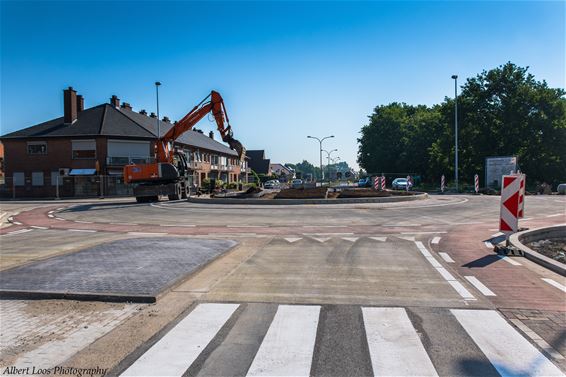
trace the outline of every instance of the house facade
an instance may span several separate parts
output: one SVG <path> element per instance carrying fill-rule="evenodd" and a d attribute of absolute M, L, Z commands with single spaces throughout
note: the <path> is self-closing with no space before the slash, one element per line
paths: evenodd
<path fill-rule="evenodd" d="M 64 112 L 63 116 L 0 137 L 4 148 L 5 191 L 9 191 L 15 197 L 63 197 L 107 195 L 128 195 L 132 188 L 123 184 L 122 169 L 127 163 L 145 163 L 153 160 L 158 124 L 162 136 L 174 125 L 166 116 L 160 120 L 152 113 L 148 115 L 145 110 L 134 111 L 129 103 L 123 103 L 114 95 L 108 103 L 84 109 L 84 99 L 71 88 L 64 90 Z M 204 179 L 216 178 L 228 183 L 245 181 L 249 171 L 246 161 L 240 161 L 236 152 L 214 139 L 214 135 L 191 130 L 180 136 L 175 143 L 175 148 L 183 150 L 188 158 L 194 187 L 201 186 Z"/>

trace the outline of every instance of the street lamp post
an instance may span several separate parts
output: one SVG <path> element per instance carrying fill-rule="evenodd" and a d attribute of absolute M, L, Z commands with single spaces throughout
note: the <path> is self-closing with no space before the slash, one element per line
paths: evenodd
<path fill-rule="evenodd" d="M 157 112 L 157 138 L 159 143 L 160 141 L 160 125 L 159 118 L 160 120 L 159 109 L 159 94 L 158 89 L 161 84 L 158 80 L 156 83 L 155 81 L 156 93 Z"/>
<path fill-rule="evenodd" d="M 327 152 L 327 166 L 328 174 L 330 177 L 330 169 L 329 171 L 330 159 L 331 159 L 330 156 L 333 152 L 338 151 L 338 149 L 334 149 L 330 151 L 324 150 L 323 150 L 326 154 Z"/>
<path fill-rule="evenodd" d="M 456 192 L 460 191 L 459 190 L 458 173 L 458 117 L 457 94 L 457 80 L 458 76 L 456 75 L 452 75 L 451 78 L 454 79 L 455 87 L 455 95 L 454 99 L 455 105 L 455 180 Z"/>
<path fill-rule="evenodd" d="M 322 139 L 315 137 L 311 136 L 307 136 L 307 138 L 311 138 L 316 140 L 319 142 L 319 146 L 320 166 L 321 176 L 321 180 L 324 180 L 324 173 L 322 169 L 322 150 L 323 152 L 322 146 L 322 142 L 326 139 L 330 138 L 334 138 L 334 135 L 329 135 L 331 136 L 323 137 Z"/>

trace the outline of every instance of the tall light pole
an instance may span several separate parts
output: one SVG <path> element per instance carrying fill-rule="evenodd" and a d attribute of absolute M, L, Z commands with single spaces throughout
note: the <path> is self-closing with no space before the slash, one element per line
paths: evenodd
<path fill-rule="evenodd" d="M 155 81 L 156 93 L 157 112 L 157 135 L 158 143 L 161 141 L 159 141 L 161 136 L 160 133 L 160 125 L 159 118 L 160 120 L 159 109 L 159 93 L 158 89 L 161 84 L 158 80 L 156 83 Z"/>
<path fill-rule="evenodd" d="M 455 105 L 455 180 L 456 192 L 460 191 L 459 190 L 458 175 L 458 117 L 457 94 L 457 80 L 458 76 L 456 75 L 452 75 L 451 78 L 454 79 L 455 87 L 455 95 L 454 99 Z"/>
<path fill-rule="evenodd" d="M 329 135 L 331 136 L 323 137 L 322 139 L 315 137 L 311 136 L 307 136 L 307 138 L 311 138 L 317 140 L 319 143 L 320 149 L 319 147 L 320 162 L 321 180 L 324 180 L 324 173 L 322 169 L 322 142 L 326 139 L 330 138 L 334 138 L 334 135 Z"/>
<path fill-rule="evenodd" d="M 330 156 L 333 152 L 338 151 L 338 149 L 334 149 L 330 151 L 324 150 L 323 150 L 326 154 L 327 152 L 327 165 L 328 175 L 330 175 L 329 167 L 330 163 Z"/>

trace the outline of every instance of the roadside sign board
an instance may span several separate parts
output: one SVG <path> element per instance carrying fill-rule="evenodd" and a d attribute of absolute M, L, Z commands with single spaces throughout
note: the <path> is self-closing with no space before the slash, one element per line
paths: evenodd
<path fill-rule="evenodd" d="M 518 160 L 516 156 L 508 156 L 506 157 L 489 157 L 485 159 L 485 187 L 498 188 L 502 185 L 501 178 L 502 176 L 511 174 L 518 170 Z"/>
<path fill-rule="evenodd" d="M 521 183 L 523 179 L 521 175 L 504 175 L 502 178 L 501 195 L 500 218 L 500 223 L 499 230 L 507 235 L 517 232 L 518 228 L 518 224 L 520 204 L 520 197 Z"/>

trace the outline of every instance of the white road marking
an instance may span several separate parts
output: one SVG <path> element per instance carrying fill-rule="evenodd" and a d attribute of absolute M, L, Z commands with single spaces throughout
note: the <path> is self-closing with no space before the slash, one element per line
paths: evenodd
<path fill-rule="evenodd" d="M 344 237 L 341 239 L 352 242 L 355 242 L 360 238 L 356 237 Z"/>
<path fill-rule="evenodd" d="M 306 228 L 340 228 L 345 227 L 347 226 L 341 225 L 304 225 L 301 227 Z"/>
<path fill-rule="evenodd" d="M 493 249 L 494 247 L 492 243 L 488 241 L 485 241 L 484 244 L 487 248 Z"/>
<path fill-rule="evenodd" d="M 501 375 L 508 376 L 528 375 L 533 376 L 563 376 L 562 372 L 500 316 L 497 312 L 489 310 L 476 310 L 452 309 L 451 311 L 458 321 Z"/>
<path fill-rule="evenodd" d="M 315 240 L 319 242 L 323 243 L 331 239 L 332 238 L 321 238 L 311 237 Z"/>
<path fill-rule="evenodd" d="M 230 228 L 260 228 L 265 226 L 257 225 L 228 225 L 225 227 Z"/>
<path fill-rule="evenodd" d="M 441 239 L 441 237 L 434 237 L 431 242 L 433 244 L 439 244 L 439 243 Z"/>
<path fill-rule="evenodd" d="M 92 224 L 95 222 L 85 221 L 76 220 L 73 222 L 77 223 L 88 224 Z"/>
<path fill-rule="evenodd" d="M 65 219 L 57 217 L 53 217 L 56 219 L 54 220 L 65 221 Z"/>
<path fill-rule="evenodd" d="M 302 233 L 302 235 L 307 236 L 326 236 L 337 237 L 353 235 L 355 234 L 353 233 L 349 232 L 351 233 Z"/>
<path fill-rule="evenodd" d="M 496 296 L 496 294 L 487 287 L 476 278 L 477 277 L 471 276 L 464 276 L 470 283 L 484 295 L 487 296 Z"/>
<path fill-rule="evenodd" d="M 129 232 L 126 234 L 132 235 L 145 236 L 143 235 L 158 236 L 163 236 L 168 234 L 166 233 L 162 233 L 144 232 Z"/>
<path fill-rule="evenodd" d="M 15 231 L 14 231 L 3 234 L 4 236 L 20 234 L 29 232 L 33 230 L 34 229 L 23 229 Z"/>
<path fill-rule="evenodd" d="M 76 232 L 85 232 L 92 233 L 97 232 L 97 230 L 81 229 L 67 229 L 67 231 Z"/>
<path fill-rule="evenodd" d="M 248 371 L 247 376 L 309 376 L 316 338 L 320 310 L 320 306 L 280 305 L 257 353 Z"/>
<path fill-rule="evenodd" d="M 563 285 L 551 279 L 547 278 L 542 278 L 542 280 L 555 287 L 561 290 L 565 293 L 566 293 L 566 286 Z"/>
<path fill-rule="evenodd" d="M 527 221 L 531 220 L 534 218 L 530 217 L 528 218 L 523 218 L 520 220 Z"/>
<path fill-rule="evenodd" d="M 127 223 L 117 222 L 115 223 L 108 223 L 111 225 L 117 225 L 134 226 L 138 225 L 140 224 L 132 223 Z"/>
<path fill-rule="evenodd" d="M 446 262 L 451 263 L 455 263 L 455 262 L 450 256 L 450 255 L 444 252 L 440 252 L 438 253 Z"/>
<path fill-rule="evenodd" d="M 52 210 L 48 212 L 48 214 L 52 214 L 56 211 Z"/>
<path fill-rule="evenodd" d="M 423 243 L 419 241 L 415 241 L 416 246 L 426 259 L 441 275 L 457 292 L 460 296 L 466 300 L 476 300 L 476 298 L 455 278 L 445 269 L 442 266 L 432 255 L 426 248 Z"/>
<path fill-rule="evenodd" d="M 186 317 L 181 321 L 153 346 L 130 366 L 121 376 L 181 376 L 189 367 L 239 306 L 238 304 L 223 304 L 205 303 L 198 306 Z"/>
<path fill-rule="evenodd" d="M 558 214 L 547 215 L 546 217 L 548 218 L 562 216 L 566 216 L 566 214 L 562 213 L 558 213 Z"/>
<path fill-rule="evenodd" d="M 374 375 L 393 376 L 436 376 L 437 373 L 419 337 L 406 313 L 404 308 L 369 308 L 363 307 L 362 310 L 367 339 Z"/>
<path fill-rule="evenodd" d="M 287 241 L 291 243 L 293 243 L 302 239 L 303 238 L 296 238 L 291 237 L 287 238 L 283 238 Z"/>
<path fill-rule="evenodd" d="M 402 223 L 404 224 L 385 224 L 381 226 L 388 227 L 411 227 L 409 226 L 418 227 L 422 225 L 420 224 L 408 224 Z"/>
<path fill-rule="evenodd" d="M 22 223 L 17 221 L 16 221 L 11 222 L 15 225 L 24 225 Z"/>
<path fill-rule="evenodd" d="M 60 211 L 64 210 L 63 206 L 62 208 L 58 208 L 55 210 Z"/>
<path fill-rule="evenodd" d="M 369 238 L 377 241 L 384 242 L 387 240 L 387 237 L 369 237 Z"/>
<path fill-rule="evenodd" d="M 498 237 L 504 235 L 504 233 L 498 232 L 499 233 L 492 234 L 491 237 L 493 238 Z"/>
<path fill-rule="evenodd" d="M 415 237 L 413 236 L 397 236 L 397 238 L 398 238 L 409 241 L 413 241 L 413 242 L 415 241 Z"/>
<path fill-rule="evenodd" d="M 545 341 L 536 333 L 533 331 L 520 320 L 518 319 L 509 319 L 514 325 L 520 329 L 541 348 L 549 355 L 553 358 L 559 360 L 564 360 L 565 358 L 551 346 Z"/>
<path fill-rule="evenodd" d="M 521 266 L 522 264 L 518 262 L 507 256 L 499 255 L 498 256 L 499 258 L 513 265 L 517 266 Z"/>
<path fill-rule="evenodd" d="M 49 219 L 50 218 L 54 218 L 54 215 L 50 214 L 48 214 Z"/>
<path fill-rule="evenodd" d="M 31 228 L 43 230 L 50 229 L 47 227 L 35 226 L 31 226 Z"/>
<path fill-rule="evenodd" d="M 446 231 L 432 231 L 430 232 L 400 232 L 400 234 L 412 234 L 417 235 L 422 234 L 426 235 L 427 234 L 443 234 L 448 232 Z"/>
<path fill-rule="evenodd" d="M 196 225 L 192 224 L 162 224 L 159 226 L 164 227 L 196 227 Z"/>

